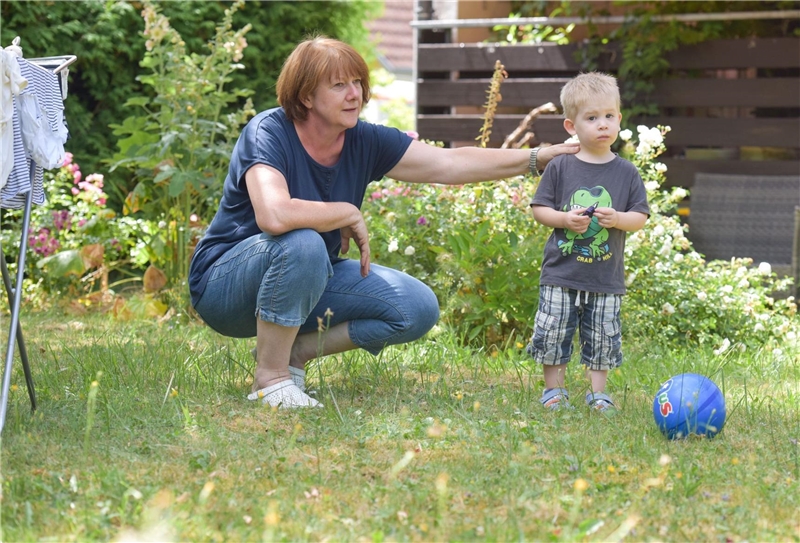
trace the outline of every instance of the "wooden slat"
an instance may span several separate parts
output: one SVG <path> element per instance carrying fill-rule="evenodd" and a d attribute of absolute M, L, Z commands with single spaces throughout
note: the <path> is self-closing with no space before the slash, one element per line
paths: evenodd
<path fill-rule="evenodd" d="M 478 137 L 480 129 L 483 124 L 483 118 L 478 115 L 418 115 L 417 120 L 417 130 L 422 138 L 432 140 L 449 142 L 456 141 L 471 141 Z M 543 116 L 537 120 L 535 129 L 538 140 L 548 142 L 562 142 L 570 136 L 563 127 L 563 119 L 550 116 Z M 511 132 L 518 127 L 525 115 L 503 115 L 495 116 L 490 141 L 498 143 L 502 143 Z"/>
<path fill-rule="evenodd" d="M 575 44 L 560 46 L 548 43 L 540 46 L 480 44 L 420 44 L 418 52 L 418 72 L 467 71 L 492 71 L 497 60 L 502 63 L 507 71 L 559 71 L 574 73 L 581 69 L 574 55 L 578 48 Z M 600 64 L 604 70 L 616 69 L 616 65 L 607 61 Z M 608 57 L 612 54 L 610 49 L 604 57 Z M 616 55 L 617 62 L 620 56 Z"/>
<path fill-rule="evenodd" d="M 551 71 L 577 72 L 582 68 L 574 57 L 579 45 L 573 44 L 560 46 L 552 43 L 537 45 L 504 45 L 479 43 L 475 44 L 420 44 L 418 51 L 418 68 L 420 72 L 464 71 L 492 71 L 496 60 L 500 60 L 508 71 Z M 800 38 L 755 38 L 747 40 L 716 40 L 679 48 L 665 55 L 673 69 L 780 68 L 795 68 L 800 66 Z M 616 44 L 608 44 L 598 62 L 598 69 L 606 71 L 617 71 L 621 60 L 621 54 Z"/>
<path fill-rule="evenodd" d="M 800 148 L 800 118 L 697 118 L 675 117 L 652 117 L 632 120 L 631 125 L 643 124 L 650 127 L 658 125 L 670 126 L 672 130 L 667 137 L 667 144 L 675 146 L 723 147 L 758 146 L 788 148 Z M 418 115 L 417 120 L 417 130 L 424 139 L 446 141 L 456 141 L 471 140 L 478 136 L 483 120 L 481 115 Z M 556 116 L 541 116 L 535 123 L 534 130 L 539 141 L 556 142 L 564 141 L 568 136 L 563 127 L 563 119 Z M 496 115 L 490 141 L 501 142 L 518 126 L 525 115 Z"/>
<path fill-rule="evenodd" d="M 666 54 L 667 59 L 673 69 L 744 68 L 748 67 L 759 68 L 797 68 L 800 64 L 800 38 L 763 38 L 741 39 L 714 40 L 692 45 L 686 45 Z"/>
<path fill-rule="evenodd" d="M 658 81 L 650 99 L 660 107 L 800 107 L 800 78 L 762 78 L 758 79 L 675 79 Z M 448 80 L 426 79 L 419 80 L 417 102 L 419 106 L 444 106 L 481 105 L 485 102 L 491 79 L 480 79 Z M 502 106 L 516 106 L 530 108 L 549 102 L 559 104 L 560 89 L 570 78 L 516 78 L 512 76 L 503 82 L 501 88 Z"/>
<path fill-rule="evenodd" d="M 417 89 L 417 105 L 422 106 L 440 106 L 481 105 L 486 102 L 487 92 L 491 84 L 491 79 L 474 79 L 454 81 L 425 79 L 419 82 Z M 570 79 L 566 78 L 549 78 L 547 79 L 507 79 L 501 86 L 502 106 L 517 106 L 531 109 L 548 102 L 558 104 L 561 87 Z"/>
<path fill-rule="evenodd" d="M 750 107 L 800 107 L 800 78 L 721 79 L 707 79 L 673 79 L 657 81 L 655 90 L 651 95 L 652 101 L 662 107 L 725 107 L 729 106 Z"/>
<path fill-rule="evenodd" d="M 788 148 L 800 148 L 800 118 L 702 118 L 680 117 L 656 117 L 650 118 L 632 119 L 631 124 L 651 126 L 662 125 L 671 127 L 671 131 L 666 138 L 667 144 L 677 146 L 722 147 L 757 146 Z"/>
<path fill-rule="evenodd" d="M 696 173 L 711 173 L 745 175 L 795 175 L 800 176 L 800 161 L 794 160 L 766 160 L 762 161 L 750 160 L 689 160 L 677 158 L 658 158 L 668 167 L 666 175 L 667 179 L 666 186 L 676 186 L 691 187 Z"/>

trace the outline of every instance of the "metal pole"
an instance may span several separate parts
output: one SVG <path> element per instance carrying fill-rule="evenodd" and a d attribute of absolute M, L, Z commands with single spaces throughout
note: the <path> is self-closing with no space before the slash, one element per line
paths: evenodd
<path fill-rule="evenodd" d="M 411 26 L 420 29 L 466 28 L 485 27 L 500 25 L 518 25 L 537 24 L 560 25 L 593 23 L 594 24 L 618 24 L 639 19 L 642 17 L 620 16 L 606 16 L 604 17 L 541 17 L 462 19 L 436 20 L 427 21 L 417 20 L 411 22 Z M 782 11 L 760 11 L 738 12 L 681 14 L 657 15 L 650 17 L 651 22 L 668 22 L 672 21 L 691 22 L 730 20 L 776 19 L 793 19 L 800 18 L 800 10 L 786 10 Z"/>
<path fill-rule="evenodd" d="M 14 354 L 14 345 L 19 327 L 19 316 L 23 287 L 23 282 L 29 225 L 31 213 L 33 189 L 26 194 L 21 237 L 16 282 L 13 299 L 11 315 L 11 325 L 8 337 L 5 365 L 2 386 L 2 396 L 0 396 L 0 435 L 5 425 Z M 30 173 L 30 178 L 33 182 L 37 165 L 35 161 L 31 160 Z"/>

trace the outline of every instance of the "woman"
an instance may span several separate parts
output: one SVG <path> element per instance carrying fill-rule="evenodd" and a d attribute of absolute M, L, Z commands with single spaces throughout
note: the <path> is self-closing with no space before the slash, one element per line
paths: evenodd
<path fill-rule="evenodd" d="M 537 150 L 465 148 L 441 149 L 416 141 L 402 131 L 358 120 L 362 108 L 370 98 L 369 71 L 364 59 L 348 44 L 318 36 L 300 43 L 286 60 L 276 84 L 279 107 L 259 113 L 246 125 L 233 151 L 219 210 L 196 248 L 190 268 L 190 287 L 193 306 L 208 325 L 225 336 L 257 338 L 253 392 L 248 398 L 284 408 L 320 406 L 304 390 L 304 364 L 313 358 L 359 348 L 376 354 L 386 346 L 417 340 L 436 324 L 439 314 L 438 301 L 429 287 L 402 272 L 370 263 L 369 236 L 360 208 L 368 184 L 385 176 L 413 183 L 461 184 L 505 178 L 542 168 L 554 155 L 577 152 L 580 146 L 563 144 Z M 360 252 L 360 261 L 342 258 L 353 243 Z M 325 328 L 321 349 L 318 329 Z"/>

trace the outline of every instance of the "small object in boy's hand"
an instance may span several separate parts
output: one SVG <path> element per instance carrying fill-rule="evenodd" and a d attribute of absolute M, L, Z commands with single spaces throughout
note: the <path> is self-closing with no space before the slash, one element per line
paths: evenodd
<path fill-rule="evenodd" d="M 593 204 L 585 209 L 582 214 L 582 215 L 592 217 L 596 209 L 596 204 Z"/>

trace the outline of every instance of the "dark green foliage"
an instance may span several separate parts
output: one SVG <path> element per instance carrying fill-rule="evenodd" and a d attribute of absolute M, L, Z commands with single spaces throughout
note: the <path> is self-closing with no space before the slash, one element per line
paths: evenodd
<path fill-rule="evenodd" d="M 0 1 L 0 45 L 6 46 L 18 35 L 26 58 L 72 54 L 79 59 L 70 69 L 69 97 L 66 103 L 66 114 L 72 138 L 66 145 L 87 172 L 102 170 L 102 163 L 114 154 L 117 142 L 108 125 L 120 123 L 131 114 L 123 105 L 132 97 L 153 95 L 136 78 L 146 71 L 138 65 L 144 55 L 143 21 L 141 15 L 142 3 L 93 0 L 69 2 L 47 2 L 20 0 Z M 370 12 L 381 4 L 359 0 L 350 2 L 248 2 L 233 22 L 235 28 L 250 23 L 254 27 L 247 37 L 249 45 L 242 61 L 246 68 L 233 76 L 231 87 L 248 88 L 255 90 L 253 98 L 256 109 L 262 109 L 275 105 L 274 84 L 283 61 L 296 43 L 311 33 L 321 33 L 348 41 L 362 51 L 366 51 L 367 33 L 363 23 Z M 188 52 L 207 53 L 207 41 L 214 36 L 215 25 L 231 2 L 211 1 L 161 2 L 164 14 L 184 38 Z M 118 196 L 128 193 L 125 186 L 110 192 L 112 206 L 121 207 Z"/>
<path fill-rule="evenodd" d="M 107 125 L 122 118 L 121 108 L 127 98 L 142 93 L 142 86 L 134 79 L 140 71 L 138 64 L 144 53 L 144 42 L 140 35 L 143 24 L 137 8 L 126 2 L 104 2 L 92 0 L 80 2 L 5 1 L 0 4 L 2 20 L 0 27 L 0 42 L 5 48 L 15 36 L 20 36 L 25 58 L 73 54 L 79 58 L 70 68 L 69 96 L 65 104 L 71 139 L 66 145 L 87 172 L 96 171 L 102 158 L 110 155 L 116 143 Z"/>

